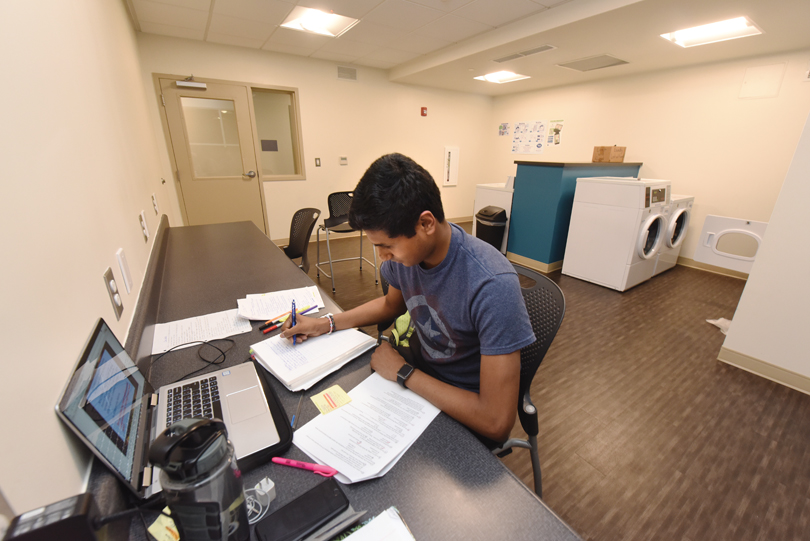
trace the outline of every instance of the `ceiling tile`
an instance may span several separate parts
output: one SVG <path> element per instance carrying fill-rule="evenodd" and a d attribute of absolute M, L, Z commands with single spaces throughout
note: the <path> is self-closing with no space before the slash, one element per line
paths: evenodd
<path fill-rule="evenodd" d="M 277 25 L 282 23 L 295 6 L 291 3 L 284 2 L 276 0 L 248 0 L 228 1 L 218 0 L 214 5 L 214 14 L 217 14 L 263 22 Z"/>
<path fill-rule="evenodd" d="M 422 54 L 425 54 L 442 48 L 451 44 L 451 42 L 435 38 L 411 33 L 402 38 L 397 40 L 389 46 L 394 49 Z"/>
<path fill-rule="evenodd" d="M 212 0 L 149 0 L 153 2 L 192 9 L 207 11 L 209 11 Z"/>
<path fill-rule="evenodd" d="M 144 0 L 133 0 L 133 6 L 138 19 L 140 23 L 147 22 L 194 29 L 205 29 L 208 19 L 208 11 L 197 10 Z"/>
<path fill-rule="evenodd" d="M 388 45 L 395 41 L 405 37 L 408 34 L 403 30 L 365 21 L 361 21 L 340 37 L 354 41 L 382 46 Z"/>
<path fill-rule="evenodd" d="M 212 17 L 209 32 L 256 39 L 266 40 L 273 32 L 276 26 L 270 23 L 221 15 L 215 13 Z"/>
<path fill-rule="evenodd" d="M 533 0 L 534 2 L 547 7 L 551 7 L 559 5 L 574 0 Z"/>
<path fill-rule="evenodd" d="M 397 64 L 413 59 L 419 55 L 415 53 L 406 52 L 387 48 L 381 48 L 367 55 L 362 57 L 362 59 L 380 60 Z"/>
<path fill-rule="evenodd" d="M 476 0 L 409 0 L 412 2 L 449 13 Z M 487 0 L 497 3 L 502 3 L 504 0 Z"/>
<path fill-rule="evenodd" d="M 262 49 L 264 50 L 300 56 L 309 56 L 317 51 L 317 47 L 300 47 L 291 45 L 284 43 L 274 43 L 269 41 L 263 45 Z"/>
<path fill-rule="evenodd" d="M 205 32 L 204 28 L 194 29 L 185 28 L 157 23 L 145 22 L 146 21 L 140 23 L 141 32 L 147 33 L 177 37 L 188 39 L 202 40 Z"/>
<path fill-rule="evenodd" d="M 415 34 L 457 42 L 492 29 L 493 27 L 479 22 L 466 19 L 450 14 L 421 28 L 414 32 Z"/>
<path fill-rule="evenodd" d="M 497 0 L 477 0 L 477 1 L 467 5 L 456 11 L 452 14 L 468 19 L 493 26 L 500 26 L 531 14 L 543 11 L 548 8 L 528 0 L 509 0 L 509 2 L 504 2 Z"/>
<path fill-rule="evenodd" d="M 432 21 L 434 21 L 443 15 L 443 12 L 401 0 L 387 0 L 364 17 L 364 21 L 376 23 L 403 30 L 409 32 L 417 29 Z"/>
<path fill-rule="evenodd" d="M 281 27 L 278 27 L 269 38 L 268 43 L 285 44 L 300 48 L 316 50 L 335 38 Z"/>
<path fill-rule="evenodd" d="M 373 9 L 384 2 L 384 0 L 306 0 L 300 5 L 328 12 L 331 11 L 339 15 L 355 18 L 362 18 Z"/>
<path fill-rule="evenodd" d="M 318 51 L 310 56 L 313 58 L 344 63 L 348 64 L 352 64 L 358 57 L 350 55 L 335 53 L 323 51 Z"/>
<path fill-rule="evenodd" d="M 385 61 L 366 58 L 362 58 L 354 61 L 353 64 L 368 67 L 380 69 L 388 69 L 395 66 L 396 64 L 392 62 L 387 62 Z"/>
<path fill-rule="evenodd" d="M 357 57 L 369 55 L 378 49 L 378 47 L 373 45 L 361 43 L 339 38 L 331 40 L 318 50 L 321 52 L 326 52 L 335 53 Z"/>
<path fill-rule="evenodd" d="M 227 34 L 223 34 L 215 32 L 209 30 L 206 41 L 211 42 L 257 49 L 260 49 L 266 40 L 264 39 L 258 39 L 242 36 L 238 36 Z"/>

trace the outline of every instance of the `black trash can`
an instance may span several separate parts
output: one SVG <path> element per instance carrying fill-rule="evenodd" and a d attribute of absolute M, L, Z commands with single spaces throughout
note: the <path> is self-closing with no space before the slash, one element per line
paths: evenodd
<path fill-rule="evenodd" d="M 488 206 L 481 209 L 475 216 L 476 222 L 476 236 L 481 239 L 490 244 L 500 251 L 504 236 L 507 220 L 506 211 L 500 207 L 492 206 Z"/>

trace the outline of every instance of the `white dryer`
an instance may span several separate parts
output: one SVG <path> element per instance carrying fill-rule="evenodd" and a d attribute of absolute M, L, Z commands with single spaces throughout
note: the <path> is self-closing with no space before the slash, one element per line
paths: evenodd
<path fill-rule="evenodd" d="M 577 179 L 571 218 L 562 269 L 561 273 L 621 291 L 624 291 L 652 277 L 666 228 L 663 212 L 669 203 L 671 182 L 663 180 L 637 179 L 633 180 L 602 177 Z"/>
<path fill-rule="evenodd" d="M 653 275 L 656 275 L 675 266 L 690 222 L 694 197 L 674 194 L 670 196 L 670 202 L 665 217 L 667 225 L 664 237 L 664 241 L 658 254 Z"/>

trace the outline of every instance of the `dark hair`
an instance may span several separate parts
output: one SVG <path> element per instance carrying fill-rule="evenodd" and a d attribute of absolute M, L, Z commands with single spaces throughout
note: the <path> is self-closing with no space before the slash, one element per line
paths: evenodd
<path fill-rule="evenodd" d="M 375 231 L 381 231 L 391 238 L 400 236 L 413 237 L 416 232 L 416 225 L 422 212 L 430 211 L 440 223 L 444 221 L 444 213 L 439 189 L 431 175 L 413 160 L 403 155 L 395 153 L 382 156 L 372 163 L 356 186 L 349 213 L 349 222 L 352 228 Z"/>

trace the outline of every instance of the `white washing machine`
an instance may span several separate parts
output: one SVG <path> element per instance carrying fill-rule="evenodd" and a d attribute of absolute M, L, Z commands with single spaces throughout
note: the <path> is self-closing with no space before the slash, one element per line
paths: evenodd
<path fill-rule="evenodd" d="M 664 235 L 664 240 L 658 255 L 653 275 L 656 275 L 675 266 L 690 222 L 694 196 L 689 196 L 672 194 L 665 217 L 667 225 Z"/>
<path fill-rule="evenodd" d="M 664 240 L 666 225 L 663 213 L 669 203 L 671 182 L 663 180 L 639 179 L 621 179 L 605 177 L 578 178 L 563 263 L 562 273 L 620 291 L 624 291 L 652 277 L 656 265 L 658 252 Z"/>

